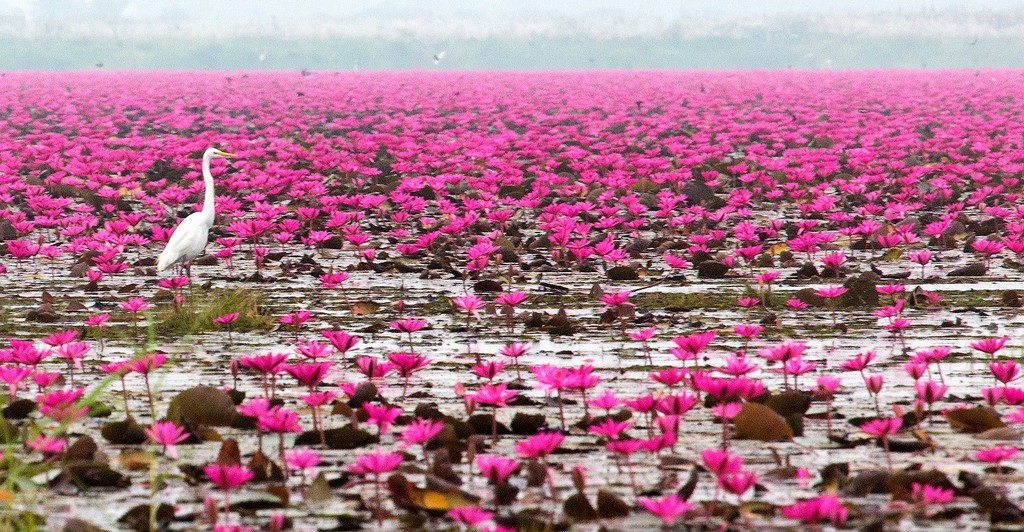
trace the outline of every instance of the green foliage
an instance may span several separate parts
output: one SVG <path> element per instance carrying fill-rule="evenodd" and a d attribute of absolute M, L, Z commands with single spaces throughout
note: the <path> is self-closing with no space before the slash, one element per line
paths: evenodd
<path fill-rule="evenodd" d="M 191 334 L 214 330 L 227 330 L 226 326 L 214 323 L 213 319 L 228 313 L 237 312 L 239 317 L 231 326 L 232 331 L 268 330 L 274 325 L 274 318 L 263 311 L 261 305 L 266 296 L 263 291 L 245 288 L 218 288 L 207 291 L 194 291 L 190 294 L 186 288 L 186 302 L 178 312 L 170 308 L 155 316 L 156 328 L 158 332 L 166 334 Z"/>

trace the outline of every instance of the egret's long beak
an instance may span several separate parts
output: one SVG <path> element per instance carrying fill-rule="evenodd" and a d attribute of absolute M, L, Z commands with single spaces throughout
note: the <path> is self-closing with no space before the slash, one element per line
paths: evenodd
<path fill-rule="evenodd" d="M 218 150 L 217 153 L 220 157 L 231 158 L 235 158 L 239 157 L 235 154 Z"/>

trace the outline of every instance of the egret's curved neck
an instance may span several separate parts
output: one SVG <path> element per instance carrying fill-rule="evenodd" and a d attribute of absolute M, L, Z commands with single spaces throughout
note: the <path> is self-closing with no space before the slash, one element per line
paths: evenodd
<path fill-rule="evenodd" d="M 203 206 L 201 213 L 205 215 L 211 222 L 214 217 L 215 208 L 214 201 L 215 195 L 213 178 L 210 169 L 210 165 L 212 154 L 208 152 L 204 154 L 202 162 L 202 171 L 204 179 L 205 191 L 205 196 Z"/>

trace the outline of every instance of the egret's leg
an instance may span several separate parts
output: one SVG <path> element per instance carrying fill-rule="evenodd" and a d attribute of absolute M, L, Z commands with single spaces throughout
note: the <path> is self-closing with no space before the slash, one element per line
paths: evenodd
<path fill-rule="evenodd" d="M 183 263 L 184 265 L 185 271 L 190 283 L 191 283 L 191 272 L 190 268 L 191 264 L 191 260 Z"/>

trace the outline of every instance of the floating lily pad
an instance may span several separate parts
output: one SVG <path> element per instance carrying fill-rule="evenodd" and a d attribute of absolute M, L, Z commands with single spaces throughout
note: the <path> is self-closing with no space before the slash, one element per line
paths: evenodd
<path fill-rule="evenodd" d="M 994 409 L 987 407 L 975 407 L 971 408 L 952 409 L 945 412 L 945 416 L 949 422 L 951 427 L 957 430 L 970 433 L 981 433 L 993 429 L 1001 428 L 1005 426 Z"/>
<path fill-rule="evenodd" d="M 229 395 L 222 390 L 211 386 L 197 386 L 181 392 L 171 400 L 167 413 L 167 418 L 174 421 L 185 422 L 195 425 L 230 426 L 236 415 L 235 404 Z"/>
<path fill-rule="evenodd" d="M 739 414 L 734 419 L 737 439 L 750 439 L 764 441 L 793 440 L 794 435 L 793 430 L 783 417 L 765 405 L 749 402 L 745 402 Z"/>

